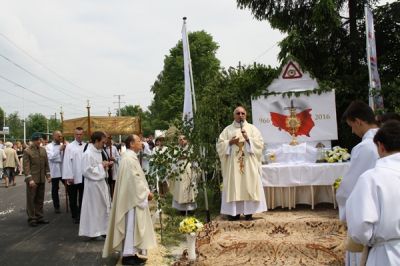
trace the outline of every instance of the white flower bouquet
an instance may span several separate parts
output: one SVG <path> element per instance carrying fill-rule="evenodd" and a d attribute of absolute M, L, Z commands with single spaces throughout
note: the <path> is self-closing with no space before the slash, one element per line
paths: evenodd
<path fill-rule="evenodd" d="M 198 232 L 202 230 L 204 226 L 200 221 L 193 217 L 187 217 L 180 222 L 179 231 L 186 234 L 194 233 Z"/>
<path fill-rule="evenodd" d="M 342 162 L 348 161 L 350 158 L 350 154 L 349 154 L 347 149 L 346 148 L 342 148 L 338 146 L 334 146 L 332 150 L 326 152 L 325 160 L 329 163 Z"/>

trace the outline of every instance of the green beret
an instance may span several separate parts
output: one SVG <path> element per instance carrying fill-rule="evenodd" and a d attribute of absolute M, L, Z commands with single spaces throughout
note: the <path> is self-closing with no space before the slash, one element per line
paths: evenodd
<path fill-rule="evenodd" d="M 31 140 L 35 141 L 36 140 L 40 140 L 38 139 L 42 138 L 42 134 L 38 132 L 36 132 L 32 134 Z"/>

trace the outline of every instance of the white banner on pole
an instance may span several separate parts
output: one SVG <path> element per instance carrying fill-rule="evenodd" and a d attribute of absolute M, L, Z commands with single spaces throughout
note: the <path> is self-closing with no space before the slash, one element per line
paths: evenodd
<path fill-rule="evenodd" d="M 182 28 L 182 44 L 183 48 L 184 66 L 184 79 L 185 85 L 184 94 L 183 117 L 182 116 L 183 121 L 189 121 L 194 118 L 193 117 L 193 107 L 192 90 L 191 85 L 192 87 L 190 71 L 191 70 L 190 63 L 191 65 L 190 58 L 190 53 L 187 34 L 186 27 L 186 21 L 185 17 L 184 20 Z"/>
<path fill-rule="evenodd" d="M 334 140 L 338 139 L 335 102 L 335 93 L 332 91 L 318 95 L 318 94 L 303 95 L 298 97 L 294 96 L 290 97 L 282 97 L 282 95 L 271 95 L 267 97 L 262 96 L 256 100 L 252 100 L 252 113 L 253 123 L 261 132 L 266 143 L 289 143 L 291 139 L 290 131 L 288 125 L 290 114 L 290 108 L 295 111 L 295 115 L 300 124 L 296 134 L 299 142 L 305 142 L 329 140 Z"/>
<path fill-rule="evenodd" d="M 381 84 L 379 75 L 378 71 L 377 58 L 376 46 L 374 26 L 373 15 L 370 9 L 366 5 L 365 8 L 366 33 L 367 54 L 367 58 L 369 74 L 369 81 L 370 85 L 369 96 L 369 105 L 373 110 L 378 109 L 384 109 L 383 101 L 383 97 L 381 95 Z"/>

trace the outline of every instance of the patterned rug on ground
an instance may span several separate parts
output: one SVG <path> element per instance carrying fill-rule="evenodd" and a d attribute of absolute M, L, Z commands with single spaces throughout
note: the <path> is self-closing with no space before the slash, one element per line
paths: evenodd
<path fill-rule="evenodd" d="M 307 210 L 279 211 L 275 210 L 255 215 L 253 221 L 245 221 L 242 216 L 241 221 L 227 221 L 223 218 L 219 218 L 206 226 L 204 231 L 199 234 L 197 241 L 198 260 L 193 264 L 200 265 L 344 265 L 344 247 L 343 243 L 346 236 L 346 227 L 337 219 L 338 215 L 336 210 Z"/>

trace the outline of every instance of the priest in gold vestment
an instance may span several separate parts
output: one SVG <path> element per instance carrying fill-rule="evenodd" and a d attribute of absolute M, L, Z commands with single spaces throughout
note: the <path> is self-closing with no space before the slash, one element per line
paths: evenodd
<path fill-rule="evenodd" d="M 228 220 L 240 220 L 240 214 L 245 215 L 246 220 L 252 220 L 252 214 L 267 211 L 265 196 L 261 180 L 261 160 L 263 145 L 263 140 L 261 134 L 257 128 L 246 121 L 246 111 L 241 105 L 234 110 L 234 119 L 233 123 L 225 128 L 220 135 L 217 144 L 217 151 L 220 159 L 223 178 L 223 184 L 221 208 L 221 214 L 228 215 Z"/>
<path fill-rule="evenodd" d="M 113 202 L 106 240 L 103 251 L 103 257 L 105 258 L 111 255 L 115 251 L 121 252 L 123 265 L 139 265 L 144 263 L 144 258 L 137 256 L 141 252 L 145 252 L 149 249 L 156 246 L 156 240 L 148 204 L 148 202 L 153 196 L 149 189 L 147 181 L 138 159 L 137 154 L 142 148 L 142 144 L 138 135 L 131 135 L 126 138 L 125 143 L 127 150 L 121 157 L 116 184 L 114 192 Z"/>

